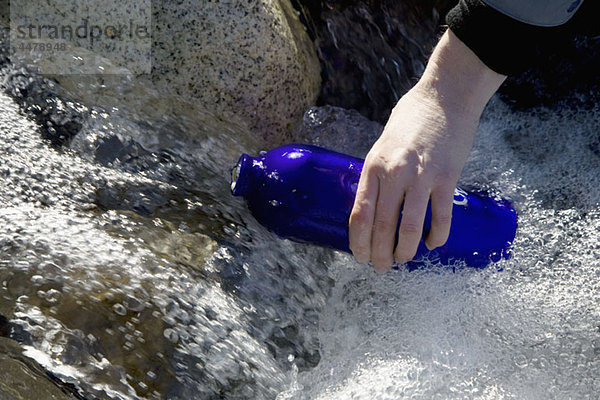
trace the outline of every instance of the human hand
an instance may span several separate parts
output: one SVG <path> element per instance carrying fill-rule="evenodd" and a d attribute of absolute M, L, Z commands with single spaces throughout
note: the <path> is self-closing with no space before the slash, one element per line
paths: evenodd
<path fill-rule="evenodd" d="M 425 241 L 426 246 L 430 249 L 443 245 L 448 237 L 451 220 L 454 189 L 471 147 L 478 120 L 479 119 L 451 112 L 425 96 L 416 88 L 404 96 L 394 108 L 381 136 L 367 155 L 358 187 L 356 199 L 350 218 L 350 246 L 357 260 L 363 262 L 371 261 L 377 272 L 384 272 L 390 269 L 394 261 L 404 263 L 413 258 L 420 240 L 428 201 L 431 200 L 431 229 Z M 394 250 L 395 233 L 401 211 L 402 218 L 398 233 L 398 242 Z"/>
<path fill-rule="evenodd" d="M 454 190 L 461 171 L 469 153 L 480 116 L 486 103 L 505 77 L 490 70 L 448 30 L 434 52 L 422 79 L 397 103 L 378 141 L 374 145 L 366 158 L 349 222 L 350 247 L 358 262 L 371 262 L 378 272 L 387 272 L 394 262 L 403 263 L 413 258 L 421 238 L 428 201 L 431 201 L 432 218 L 430 231 L 424 242 L 429 249 L 443 245 L 447 239 L 450 228 Z M 400 213 L 402 218 L 398 233 L 398 242 L 394 249 L 397 224 Z"/>

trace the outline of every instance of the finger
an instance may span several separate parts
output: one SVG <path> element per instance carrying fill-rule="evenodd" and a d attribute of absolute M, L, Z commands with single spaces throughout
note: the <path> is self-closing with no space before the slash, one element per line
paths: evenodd
<path fill-rule="evenodd" d="M 378 192 L 379 182 L 376 175 L 367 171 L 363 171 L 358 185 L 356 198 L 349 219 L 349 246 L 356 260 L 360 262 L 368 262 L 370 258 L 371 248 L 371 236 Z"/>
<path fill-rule="evenodd" d="M 382 273 L 386 272 L 391 269 L 394 262 L 394 253 L 395 235 L 398 224 L 398 220 L 400 213 L 400 208 L 404 195 L 403 191 L 394 189 L 384 183 L 380 183 L 379 188 L 379 194 L 377 200 L 377 205 L 372 229 L 371 252 L 370 258 L 374 268 L 377 272 Z"/>
<path fill-rule="evenodd" d="M 454 187 L 448 188 L 439 188 L 431 193 L 431 213 L 432 211 L 431 227 L 430 231 L 425 241 L 426 246 L 430 250 L 444 245 L 448 238 L 451 225 L 453 202 Z"/>
<path fill-rule="evenodd" d="M 404 263 L 412 259 L 415 254 L 422 235 L 423 225 L 430 193 L 429 191 L 413 189 L 406 193 L 402 214 L 402 218 L 398 232 L 398 243 L 394 254 L 395 258 L 398 263 Z"/>

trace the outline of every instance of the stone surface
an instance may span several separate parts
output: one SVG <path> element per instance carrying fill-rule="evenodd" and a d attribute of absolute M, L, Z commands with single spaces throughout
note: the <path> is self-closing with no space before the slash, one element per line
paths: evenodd
<path fill-rule="evenodd" d="M 51 55 L 47 52 L 20 52 L 19 57 L 29 65 L 52 76 L 79 99 L 86 101 L 95 96 L 113 97 L 115 106 L 119 105 L 118 98 L 132 92 L 142 93 L 152 85 L 165 97 L 167 103 L 176 104 L 184 99 L 224 120 L 236 120 L 257 136 L 272 144 L 289 140 L 294 127 L 300 123 L 304 111 L 316 101 L 320 85 L 320 67 L 313 45 L 289 0 L 262 0 L 254 2 L 222 1 L 145 1 L 141 3 L 129 0 L 101 2 L 98 13 L 90 5 L 61 0 L 33 1 L 16 0 L 20 6 L 12 9 L 12 33 L 16 34 L 15 16 L 20 15 L 21 22 L 34 21 L 35 25 L 50 25 L 80 27 L 85 16 L 92 15 L 94 24 L 106 31 L 107 26 L 123 24 L 123 32 L 129 32 L 129 21 L 144 27 L 150 20 L 152 37 L 151 49 L 142 38 L 119 41 L 106 35 L 90 46 L 89 40 L 67 40 L 65 51 Z M 135 75 L 134 83 L 122 78 L 129 73 Z M 151 75 L 144 74 L 147 65 L 151 65 Z M 86 75 L 72 75 L 78 71 Z M 112 75 L 101 75 L 102 70 Z"/>
<path fill-rule="evenodd" d="M 23 356 L 21 347 L 13 340 L 2 337 L 0 337 L 0 399 L 21 400 L 41 399 L 56 400 L 61 400 L 74 399 L 77 397 L 65 393 L 45 376 L 45 372 L 32 360 L 30 360 Z"/>
<path fill-rule="evenodd" d="M 299 122 L 303 113 L 316 99 L 320 84 L 320 74 L 318 61 L 310 40 L 288 0 L 261 0 L 253 2 L 228 1 L 210 2 L 185 1 L 181 3 L 157 0 L 154 13 L 155 35 L 153 70 L 158 84 L 183 96 L 192 96 L 226 115 L 231 112 L 243 117 L 251 130 L 275 141 L 287 140 L 294 124 Z"/>
<path fill-rule="evenodd" d="M 536 50 L 537 56 L 533 65 L 527 70 L 520 74 L 508 78 L 499 91 L 501 98 L 515 109 L 525 109 L 541 105 L 562 107 L 564 102 L 591 108 L 595 106 L 600 99 L 600 77 L 598 73 L 600 66 L 600 42 L 594 37 L 579 36 L 574 40 L 564 40 L 560 42 L 544 43 Z"/>

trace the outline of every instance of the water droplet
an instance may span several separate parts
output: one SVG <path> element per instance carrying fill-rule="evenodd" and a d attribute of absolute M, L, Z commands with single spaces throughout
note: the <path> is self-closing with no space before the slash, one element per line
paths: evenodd
<path fill-rule="evenodd" d="M 144 310 L 145 306 L 144 305 L 141 301 L 136 298 L 129 295 L 127 295 L 123 302 L 125 307 L 129 310 L 136 312 L 140 312 Z"/>

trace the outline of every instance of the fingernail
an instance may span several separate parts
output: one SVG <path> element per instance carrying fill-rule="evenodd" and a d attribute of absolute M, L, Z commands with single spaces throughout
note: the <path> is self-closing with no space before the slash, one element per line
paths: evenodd
<path fill-rule="evenodd" d="M 383 267 L 374 267 L 374 268 L 377 273 L 382 275 L 388 272 L 389 270 L 389 268 Z"/>
<path fill-rule="evenodd" d="M 396 258 L 395 260 L 398 265 L 401 265 L 406 263 L 410 260 L 408 260 L 404 258 Z"/>

